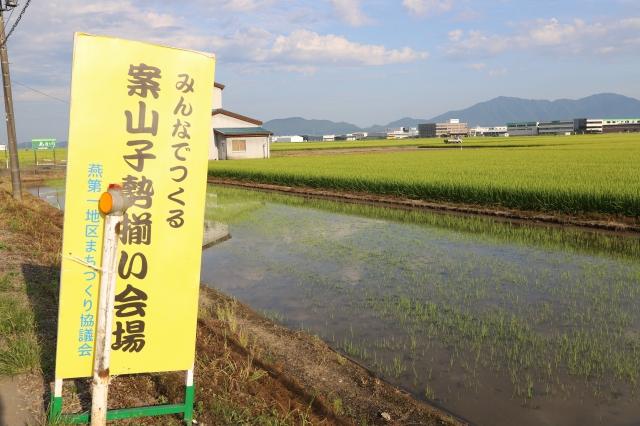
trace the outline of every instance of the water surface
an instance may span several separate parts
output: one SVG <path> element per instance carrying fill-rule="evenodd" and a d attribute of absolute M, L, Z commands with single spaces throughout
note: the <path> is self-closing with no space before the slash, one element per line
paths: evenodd
<path fill-rule="evenodd" d="M 640 423 L 640 406 L 637 402 L 640 367 L 640 244 L 639 238 L 562 227 L 503 222 L 487 218 L 374 207 L 214 186 L 208 189 L 206 220 L 228 224 L 233 238 L 203 252 L 202 280 L 290 327 L 301 328 L 318 335 L 334 347 L 372 369 L 376 373 L 420 398 L 428 400 L 476 423 L 487 425 L 581 425 L 590 424 L 623 425 Z M 64 193 L 61 185 L 29 189 L 58 208 L 64 208 Z"/>
<path fill-rule="evenodd" d="M 573 229 L 506 223 L 490 219 L 372 207 L 220 187 L 209 187 L 206 218 L 229 224 L 232 239 L 203 252 L 202 280 L 289 326 L 308 330 L 417 397 L 432 401 L 478 424 L 632 424 L 640 422 L 640 405 L 636 403 L 640 370 L 640 312 L 640 241 L 636 238 Z"/>

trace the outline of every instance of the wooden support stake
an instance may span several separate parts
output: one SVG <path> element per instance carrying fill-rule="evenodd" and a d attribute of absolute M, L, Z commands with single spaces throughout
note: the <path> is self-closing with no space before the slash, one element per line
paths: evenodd
<path fill-rule="evenodd" d="M 102 270 L 99 294 L 96 341 L 93 370 L 91 418 L 91 426 L 101 426 L 106 425 L 108 395 L 111 335 L 116 281 L 116 263 L 118 240 L 117 228 L 122 220 L 122 212 L 108 214 L 106 217 L 103 241 Z"/>

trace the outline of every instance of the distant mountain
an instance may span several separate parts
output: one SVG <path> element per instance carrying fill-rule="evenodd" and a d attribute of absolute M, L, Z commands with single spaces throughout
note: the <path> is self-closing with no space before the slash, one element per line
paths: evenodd
<path fill-rule="evenodd" d="M 384 131 L 389 128 L 410 127 L 417 127 L 419 123 L 424 123 L 428 121 L 427 119 L 417 119 L 409 117 L 404 117 L 404 118 L 391 122 L 385 125 L 375 125 L 368 128 L 364 129 L 364 131 L 371 132 L 380 132 Z"/>
<path fill-rule="evenodd" d="M 553 101 L 545 100 L 534 100 L 510 97 L 498 97 L 488 101 L 479 103 L 465 109 L 450 111 L 429 119 L 419 119 L 407 117 L 389 123 L 385 125 L 376 125 L 363 129 L 350 123 L 342 122 L 337 123 L 329 120 L 309 120 L 298 117 L 273 120 L 264 123 L 264 127 L 279 135 L 300 135 L 307 134 L 314 135 L 351 133 L 357 131 L 379 132 L 388 128 L 405 127 L 416 127 L 419 123 L 432 122 L 442 122 L 452 118 L 458 118 L 472 126 L 480 125 L 489 126 L 502 125 L 514 121 L 536 121 L 557 120 L 579 118 L 613 118 L 640 117 L 640 100 L 616 94 L 605 93 L 594 95 L 577 100 L 563 99 Z"/>
<path fill-rule="evenodd" d="M 276 119 L 265 122 L 262 126 L 271 131 L 276 135 L 314 135 L 337 134 L 353 133 L 361 130 L 358 126 L 344 122 L 335 122 L 328 120 L 310 120 L 299 117 L 291 117 L 293 118 Z"/>
<path fill-rule="evenodd" d="M 616 94 L 599 94 L 576 100 L 562 99 L 553 101 L 543 100 L 532 100 L 509 97 L 498 97 L 489 101 L 476 104 L 466 109 L 448 112 L 433 118 L 429 121 L 436 122 L 446 121 L 450 118 L 458 118 L 462 121 L 468 123 L 472 126 L 479 125 L 503 125 L 508 122 L 519 121 L 542 121 L 579 118 L 620 118 L 640 116 L 640 100 Z"/>

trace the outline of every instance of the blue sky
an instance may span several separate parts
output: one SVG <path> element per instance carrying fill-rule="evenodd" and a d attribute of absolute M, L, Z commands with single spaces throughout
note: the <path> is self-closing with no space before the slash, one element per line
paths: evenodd
<path fill-rule="evenodd" d="M 9 42 L 19 142 L 38 137 L 67 138 L 68 104 L 30 91 L 17 83 L 25 84 L 63 100 L 69 99 L 69 89 L 73 32 L 78 31 L 143 40 L 216 53 L 217 57 L 216 80 L 228 85 L 224 92 L 224 108 L 264 120 L 294 116 L 347 121 L 363 126 L 386 123 L 405 116 L 429 118 L 451 109 L 459 109 L 501 95 L 540 99 L 577 98 L 603 92 L 615 92 L 640 99 L 640 1 L 634 0 L 385 0 L 186 0 L 181 2 L 161 0 L 34 0 Z"/>

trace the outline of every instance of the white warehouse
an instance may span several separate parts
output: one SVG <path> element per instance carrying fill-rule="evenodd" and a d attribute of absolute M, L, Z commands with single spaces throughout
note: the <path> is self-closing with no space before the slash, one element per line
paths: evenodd
<path fill-rule="evenodd" d="M 257 158 L 270 158 L 270 144 L 271 132 L 261 127 L 262 121 L 229 111 L 222 108 L 222 92 L 226 86 L 214 82 L 212 121 L 213 133 L 213 139 L 210 144 L 209 159 L 218 160 L 223 160 Z"/>

